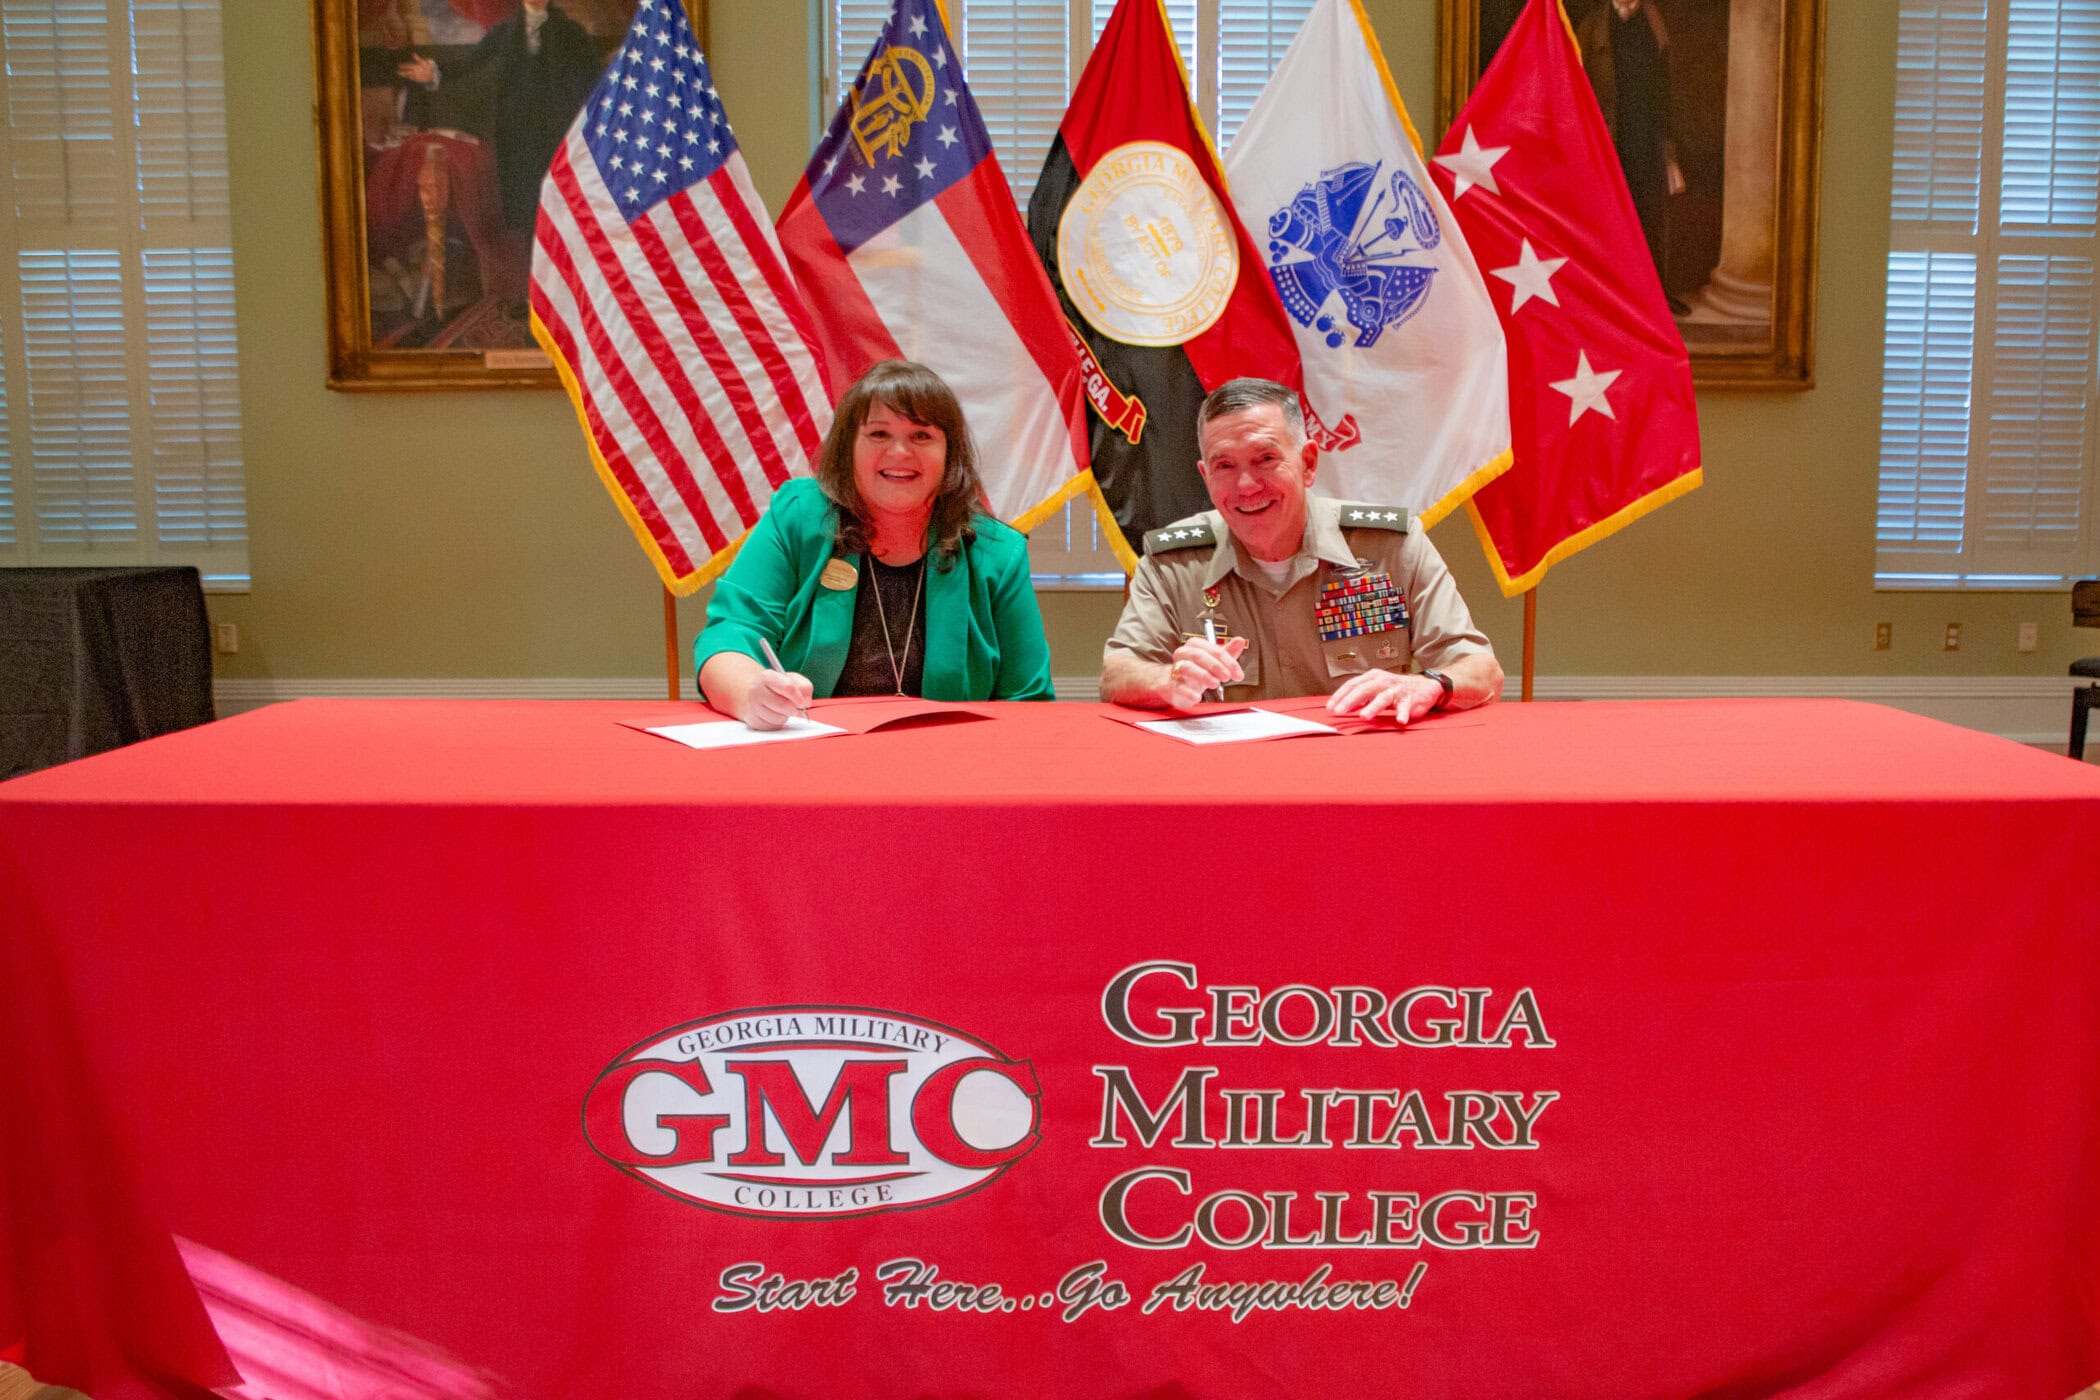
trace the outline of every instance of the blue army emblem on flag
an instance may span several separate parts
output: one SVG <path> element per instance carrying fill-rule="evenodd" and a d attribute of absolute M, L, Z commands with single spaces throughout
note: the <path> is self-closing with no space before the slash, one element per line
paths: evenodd
<path fill-rule="evenodd" d="M 1435 211 L 1419 186 L 1402 170 L 1380 182 L 1380 164 L 1350 163 L 1325 171 L 1270 217 L 1268 252 L 1271 275 L 1287 310 L 1301 324 L 1323 333 L 1329 347 L 1340 347 L 1345 337 L 1336 317 L 1323 309 L 1338 293 L 1343 318 L 1356 333 L 1355 346 L 1366 347 L 1419 310 L 1429 294 L 1436 269 L 1406 262 L 1408 256 L 1435 250 L 1442 238 Z"/>

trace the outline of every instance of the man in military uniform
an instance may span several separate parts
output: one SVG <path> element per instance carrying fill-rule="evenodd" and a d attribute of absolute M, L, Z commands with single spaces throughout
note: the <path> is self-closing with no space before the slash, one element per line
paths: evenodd
<path fill-rule="evenodd" d="M 1470 708 L 1496 699 L 1504 676 L 1486 637 L 1476 628 L 1438 552 L 1404 509 L 1311 497 L 1319 449 L 1307 438 L 1297 394 L 1272 380 L 1235 379 L 1209 394 L 1198 416 L 1199 470 L 1215 509 L 1148 533 L 1126 607 L 1105 649 L 1101 694 L 1109 701 L 1155 708 L 1188 708 L 1220 686 L 1229 701 L 1328 693 L 1330 712 L 1407 722 L 1436 710 Z"/>

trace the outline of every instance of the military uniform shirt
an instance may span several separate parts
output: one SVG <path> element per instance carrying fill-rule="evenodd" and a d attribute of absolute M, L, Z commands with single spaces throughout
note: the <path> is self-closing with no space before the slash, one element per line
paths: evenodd
<path fill-rule="evenodd" d="M 1374 668 L 1402 674 L 1412 668 L 1441 669 L 1462 655 L 1493 652 L 1489 641 L 1476 627 L 1440 555 L 1406 512 L 1395 508 L 1309 497 L 1306 537 L 1276 585 L 1230 535 L 1219 512 L 1211 510 L 1148 533 L 1129 597 L 1104 655 L 1122 651 L 1163 666 L 1186 639 L 1204 636 L 1206 619 L 1214 624 L 1221 643 L 1237 635 L 1250 643 L 1239 659 L 1246 682 L 1226 688 L 1226 699 L 1237 701 L 1331 693 L 1352 676 Z"/>

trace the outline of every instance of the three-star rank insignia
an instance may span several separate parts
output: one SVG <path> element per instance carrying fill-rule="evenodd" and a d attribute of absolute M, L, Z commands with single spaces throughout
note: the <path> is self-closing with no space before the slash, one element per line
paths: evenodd
<path fill-rule="evenodd" d="M 1207 521 L 1199 517 L 1146 532 L 1143 538 L 1144 550 L 1149 555 L 1206 545 L 1215 545 L 1217 541 L 1215 533 Z"/>
<path fill-rule="evenodd" d="M 1404 598 L 1385 569 L 1369 567 L 1368 562 L 1360 560 L 1354 569 L 1338 569 L 1323 583 L 1315 615 L 1320 641 L 1327 642 L 1406 628 L 1410 622 Z"/>
<path fill-rule="evenodd" d="M 1367 528 L 1406 533 L 1410 524 L 1410 515 L 1404 509 L 1357 502 L 1342 502 L 1339 508 L 1339 524 L 1346 529 Z"/>

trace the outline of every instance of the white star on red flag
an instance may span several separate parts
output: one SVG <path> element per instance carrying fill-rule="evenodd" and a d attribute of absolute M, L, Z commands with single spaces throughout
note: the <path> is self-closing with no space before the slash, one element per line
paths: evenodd
<path fill-rule="evenodd" d="M 1621 370 L 1599 371 L 1592 369 L 1585 351 L 1579 351 L 1576 374 L 1568 379 L 1551 382 L 1550 387 L 1570 397 L 1569 423 L 1571 427 L 1584 413 L 1592 411 L 1617 420 L 1605 391 L 1620 376 Z"/>
<path fill-rule="evenodd" d="M 1533 587 L 1552 565 L 1700 484 L 1697 412 L 1687 351 L 1670 311 L 1597 99 L 1556 0 L 1529 0 L 1444 139 L 1431 172 L 1449 196 L 1453 217 L 1484 273 L 1511 288 L 1507 303 L 1495 298 L 1508 349 L 1513 466 L 1478 489 L 1468 504 L 1498 580 L 1507 595 Z M 1587 423 L 1592 413 L 1615 427 Z"/>
<path fill-rule="evenodd" d="M 1454 204 L 1477 185 L 1494 194 L 1501 194 L 1491 169 L 1509 150 L 1508 146 L 1484 148 L 1479 145 L 1474 129 L 1469 124 L 1464 132 L 1461 150 L 1452 154 L 1440 154 L 1434 157 L 1435 162 L 1451 171 L 1456 178 L 1452 199 Z"/>
<path fill-rule="evenodd" d="M 1567 258 L 1540 259 L 1526 237 L 1522 242 L 1518 263 L 1506 267 L 1490 269 L 1492 275 L 1510 284 L 1513 290 L 1510 312 L 1514 313 L 1534 297 L 1558 307 L 1560 303 L 1551 283 L 1551 277 L 1567 263 Z"/>

